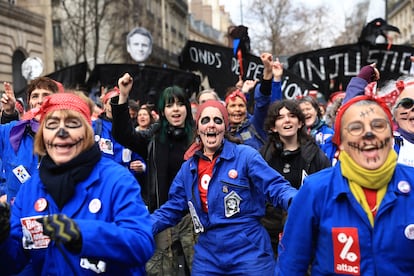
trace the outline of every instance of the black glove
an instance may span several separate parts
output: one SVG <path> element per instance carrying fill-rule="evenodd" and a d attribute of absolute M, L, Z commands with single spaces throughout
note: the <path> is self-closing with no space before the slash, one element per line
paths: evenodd
<path fill-rule="evenodd" d="M 43 234 L 49 236 L 50 238 L 58 243 L 63 243 L 67 249 L 76 252 L 80 252 L 82 245 L 82 240 L 80 231 L 78 226 L 75 221 L 69 218 L 64 214 L 55 214 L 43 217 L 36 220 L 43 225 Z"/>
<path fill-rule="evenodd" d="M 7 203 L 3 202 L 0 202 L 0 243 L 6 240 L 9 235 L 10 231 L 10 207 Z"/>

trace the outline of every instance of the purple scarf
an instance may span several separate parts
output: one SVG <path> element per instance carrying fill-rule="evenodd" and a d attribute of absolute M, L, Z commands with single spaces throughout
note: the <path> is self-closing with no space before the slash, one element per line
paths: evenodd
<path fill-rule="evenodd" d="M 399 129 L 397 130 L 401 135 L 404 138 L 411 143 L 414 144 L 414 134 L 412 133 L 410 133 L 406 131 L 401 128 L 397 128 Z"/>
<path fill-rule="evenodd" d="M 15 152 L 17 152 L 19 148 L 22 139 L 25 134 L 35 134 L 38 130 L 39 126 L 39 122 L 38 122 L 33 119 L 29 120 L 22 120 L 16 123 L 12 128 L 10 132 L 10 142 Z"/>

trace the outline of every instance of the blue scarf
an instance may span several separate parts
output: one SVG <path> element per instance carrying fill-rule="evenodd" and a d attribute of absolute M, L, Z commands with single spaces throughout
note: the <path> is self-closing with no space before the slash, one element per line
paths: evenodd
<path fill-rule="evenodd" d="M 324 121 L 319 119 L 320 118 L 316 118 L 316 120 L 310 129 L 310 133 L 309 131 L 310 136 L 315 137 L 315 136 L 319 131 L 320 128 L 324 125 Z"/>

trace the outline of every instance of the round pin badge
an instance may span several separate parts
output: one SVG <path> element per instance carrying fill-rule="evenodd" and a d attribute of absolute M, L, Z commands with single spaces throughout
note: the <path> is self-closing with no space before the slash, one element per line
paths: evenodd
<path fill-rule="evenodd" d="M 404 233 L 407 239 L 412 240 L 414 240 L 414 224 L 411 224 L 407 225 L 404 231 Z"/>
<path fill-rule="evenodd" d="M 405 193 L 409 193 L 411 189 L 411 188 L 410 184 L 406 181 L 400 181 L 397 186 L 400 192 Z"/>
<path fill-rule="evenodd" d="M 97 213 L 101 208 L 102 204 L 100 200 L 96 198 L 92 200 L 91 201 L 89 204 L 89 211 L 92 213 Z"/>
<path fill-rule="evenodd" d="M 40 198 L 35 202 L 34 209 L 38 212 L 42 212 L 46 209 L 48 204 L 46 199 L 44 198 Z"/>
<path fill-rule="evenodd" d="M 236 170 L 235 169 L 231 169 L 228 173 L 228 176 L 233 179 L 237 178 L 238 174 Z"/>

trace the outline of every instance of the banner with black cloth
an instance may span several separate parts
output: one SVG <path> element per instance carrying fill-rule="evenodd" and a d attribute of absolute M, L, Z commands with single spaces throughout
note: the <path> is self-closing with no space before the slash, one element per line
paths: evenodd
<path fill-rule="evenodd" d="M 66 67 L 45 76 L 48 77 L 63 84 L 66 89 L 85 89 L 85 84 L 87 73 L 87 62 L 82 62 L 84 63 L 80 63 L 70 66 Z"/>
<path fill-rule="evenodd" d="M 156 104 L 160 93 L 168 86 L 176 85 L 184 89 L 190 97 L 193 92 L 199 90 L 200 80 L 198 76 L 192 73 L 174 69 L 151 66 L 147 65 L 129 64 L 97 64 L 91 73 L 87 83 L 89 90 L 97 87 L 104 86 L 110 88 L 118 85 L 118 80 L 124 73 L 128 73 L 133 77 L 134 81 L 131 93 L 130 94 L 130 99 L 139 100 L 141 104 L 150 102 Z"/>
<path fill-rule="evenodd" d="M 228 87 L 233 86 L 237 83 L 240 75 L 239 68 L 239 64 L 233 53 L 233 48 L 209 44 L 189 40 L 186 44 L 179 57 L 179 61 L 180 69 L 191 71 L 201 76 L 201 83 L 208 82 L 208 86 L 203 89 L 212 88 L 223 98 Z M 294 98 L 298 95 L 303 95 L 306 90 L 313 90 L 317 88 L 309 82 L 297 76 L 287 69 L 285 69 L 282 79 L 282 89 L 285 98 Z M 250 80 L 261 79 L 263 72 L 263 66 L 260 57 L 249 54 L 243 58 L 243 63 L 245 78 Z"/>
<path fill-rule="evenodd" d="M 85 89 L 85 84 L 87 73 L 87 64 L 88 63 L 84 62 L 69 66 L 44 76 L 50 78 L 63 84 L 66 89 Z M 15 93 L 16 98 L 26 99 L 27 84 L 24 88 L 16 92 Z"/>
<path fill-rule="evenodd" d="M 316 85 L 321 93 L 322 92 L 327 99 L 331 93 L 345 89 L 351 78 L 357 75 L 360 69 L 365 65 L 375 63 L 380 73 L 380 80 L 378 86 L 381 87 L 385 82 L 399 77 L 404 74 L 409 74 L 411 63 L 410 56 L 414 55 L 414 48 L 409 46 L 399 45 L 392 45 L 388 51 L 387 44 L 379 44 L 365 48 L 368 46 L 357 44 L 349 44 L 302 53 L 288 57 L 288 65 L 289 70 L 298 76 Z M 364 61 L 362 56 L 366 57 Z"/>

